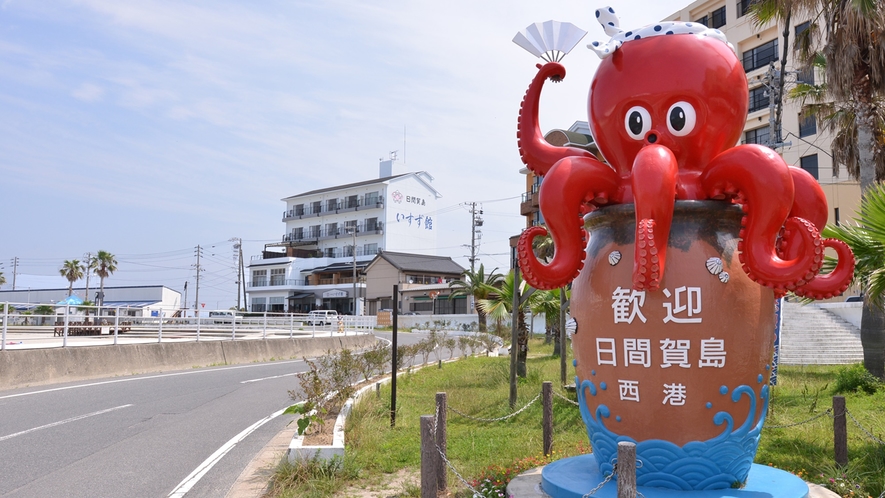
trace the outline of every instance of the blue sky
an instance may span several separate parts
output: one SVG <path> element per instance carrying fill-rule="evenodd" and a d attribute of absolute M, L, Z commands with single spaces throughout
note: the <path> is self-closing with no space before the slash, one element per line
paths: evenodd
<path fill-rule="evenodd" d="M 62 262 L 101 249 L 116 254 L 120 266 L 106 285 L 163 284 L 180 291 L 186 279 L 194 286 L 194 247 L 205 247 L 200 295 L 209 308 L 232 306 L 237 298 L 230 237 L 242 237 L 247 259 L 284 233 L 282 198 L 309 190 L 377 177 L 379 159 L 398 149 L 400 171 L 429 171 L 442 195 L 438 217 L 440 252 L 467 266 L 465 245 L 470 243 L 470 216 L 460 203 L 483 202 L 485 217 L 480 261 L 488 267 L 508 267 L 507 238 L 523 225 L 517 209 L 524 184 L 515 136 L 519 104 L 538 60 L 511 42 L 513 35 L 529 24 L 552 19 L 571 22 L 590 32 L 564 61 L 569 74 L 563 83 L 547 87 L 541 105 L 541 128 L 565 128 L 586 117 L 586 94 L 598 60 L 584 45 L 606 38 L 592 13 L 598 6 L 582 1 L 331 1 L 199 2 L 148 0 L 0 1 L 0 210 L 7 221 L 0 239 L 0 267 L 11 289 L 12 258 L 19 257 L 17 288 L 67 284 L 55 277 Z M 682 4 L 644 0 L 612 3 L 625 27 L 650 24 L 676 11 Z"/>

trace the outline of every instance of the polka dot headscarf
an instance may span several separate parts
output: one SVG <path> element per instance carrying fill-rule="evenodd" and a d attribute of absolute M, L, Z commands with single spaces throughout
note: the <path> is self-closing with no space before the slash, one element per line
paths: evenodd
<path fill-rule="evenodd" d="M 693 22 L 683 22 L 667 21 L 649 25 L 637 30 L 625 31 L 619 27 L 619 22 L 614 10 L 610 6 L 595 10 L 595 15 L 607 34 L 613 38 L 607 42 L 594 41 L 587 46 L 603 59 L 611 55 L 624 43 L 631 41 L 654 36 L 686 34 L 692 34 L 702 37 L 711 37 L 726 43 L 734 51 L 733 45 L 728 42 L 724 34 L 719 29 L 711 29 L 699 23 Z"/>

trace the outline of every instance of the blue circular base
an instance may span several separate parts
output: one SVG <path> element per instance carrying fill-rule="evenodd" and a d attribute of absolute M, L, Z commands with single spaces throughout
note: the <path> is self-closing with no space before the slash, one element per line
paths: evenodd
<path fill-rule="evenodd" d="M 797 476 L 771 467 L 753 464 L 749 473 L 746 485 L 740 489 L 728 489 L 688 491 L 639 486 L 638 490 L 647 498 L 674 498 L 679 497 L 704 498 L 806 498 L 809 492 L 807 484 Z M 605 477 L 600 472 L 594 455 L 588 454 L 556 461 L 545 466 L 542 471 L 542 487 L 544 492 L 555 498 L 581 498 L 603 481 Z M 594 498 L 617 498 L 617 478 L 616 476 L 593 495 Z"/>

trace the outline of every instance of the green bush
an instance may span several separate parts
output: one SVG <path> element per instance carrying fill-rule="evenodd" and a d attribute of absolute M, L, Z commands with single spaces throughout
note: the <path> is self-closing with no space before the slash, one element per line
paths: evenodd
<path fill-rule="evenodd" d="M 862 364 L 855 364 L 850 366 L 842 367 L 838 369 L 834 388 L 834 393 L 842 393 L 862 391 L 867 394 L 874 394 L 882 384 L 876 377 L 866 370 Z"/>

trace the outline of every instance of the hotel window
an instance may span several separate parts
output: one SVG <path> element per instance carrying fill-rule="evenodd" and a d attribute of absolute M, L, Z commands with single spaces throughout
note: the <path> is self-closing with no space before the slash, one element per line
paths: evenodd
<path fill-rule="evenodd" d="M 303 227 L 299 227 L 297 228 L 293 228 L 292 233 L 292 238 L 295 240 L 300 240 L 304 238 L 304 229 Z"/>
<path fill-rule="evenodd" d="M 376 243 L 372 243 L 370 244 L 365 244 L 364 246 L 364 250 L 363 254 L 366 255 L 372 255 L 377 254 L 378 250 L 378 244 Z"/>
<path fill-rule="evenodd" d="M 817 133 L 816 122 L 815 116 L 810 114 L 805 110 L 799 114 L 799 136 L 804 137 L 816 134 Z"/>
<path fill-rule="evenodd" d="M 805 156 L 800 158 L 800 167 L 804 170 L 811 174 L 815 179 L 819 179 L 818 172 L 818 158 L 817 154 L 811 154 L 813 155 Z"/>
<path fill-rule="evenodd" d="M 338 235 L 338 228 L 337 223 L 329 223 L 327 224 L 326 225 L 326 231 L 325 235 L 328 236 L 333 236 Z"/>
<path fill-rule="evenodd" d="M 346 198 L 346 208 L 354 208 L 358 207 L 358 196 L 356 195 L 351 195 Z"/>
<path fill-rule="evenodd" d="M 320 236 L 321 226 L 319 225 L 313 225 L 309 227 L 309 237 L 312 238 L 317 238 Z"/>
<path fill-rule="evenodd" d="M 322 201 L 313 201 L 311 205 L 311 214 L 318 214 L 322 212 Z"/>
<path fill-rule="evenodd" d="M 738 17 L 742 17 L 748 14 L 751 6 L 756 3 L 756 0 L 740 0 L 737 2 L 738 12 Z"/>
<path fill-rule="evenodd" d="M 378 228 L 378 219 L 379 218 L 376 217 L 372 218 L 367 218 L 365 221 L 365 230 L 368 231 L 376 231 Z"/>
<path fill-rule="evenodd" d="M 745 71 L 748 72 L 768 65 L 770 62 L 778 60 L 778 39 L 773 40 L 751 49 L 743 52 L 742 60 Z"/>
<path fill-rule="evenodd" d="M 368 207 L 374 207 L 379 201 L 379 196 L 377 191 L 375 192 L 366 193 L 364 197 L 364 205 Z"/>
<path fill-rule="evenodd" d="M 711 23 L 708 27 L 716 29 L 721 27 L 726 24 L 726 10 L 725 6 L 723 6 L 716 10 L 711 13 Z"/>
<path fill-rule="evenodd" d="M 270 285 L 273 286 L 285 285 L 285 271 L 284 267 L 279 269 L 270 269 Z"/>
<path fill-rule="evenodd" d="M 267 270 L 253 270 L 252 275 L 252 285 L 256 287 L 261 286 L 267 286 Z"/>
<path fill-rule="evenodd" d="M 326 202 L 326 211 L 328 212 L 332 212 L 338 209 L 338 200 L 336 199 L 328 199 Z"/>
<path fill-rule="evenodd" d="M 304 204 L 296 204 L 294 208 L 296 216 L 300 216 L 304 215 Z"/>
<path fill-rule="evenodd" d="M 267 311 L 274 312 L 285 312 L 285 297 L 269 297 L 269 310 Z"/>
<path fill-rule="evenodd" d="M 266 298 L 262 297 L 252 297 L 252 307 L 251 312 L 262 312 L 266 311 Z"/>
<path fill-rule="evenodd" d="M 333 258 L 336 257 L 336 248 L 325 248 L 324 253 L 325 257 Z"/>
<path fill-rule="evenodd" d="M 744 144 L 751 144 L 768 145 L 770 136 L 769 131 L 769 126 L 764 127 L 755 129 L 745 132 L 745 137 Z"/>
<path fill-rule="evenodd" d="M 754 112 L 768 107 L 770 103 L 770 93 L 765 86 L 760 86 L 749 90 L 749 107 L 748 112 Z"/>

